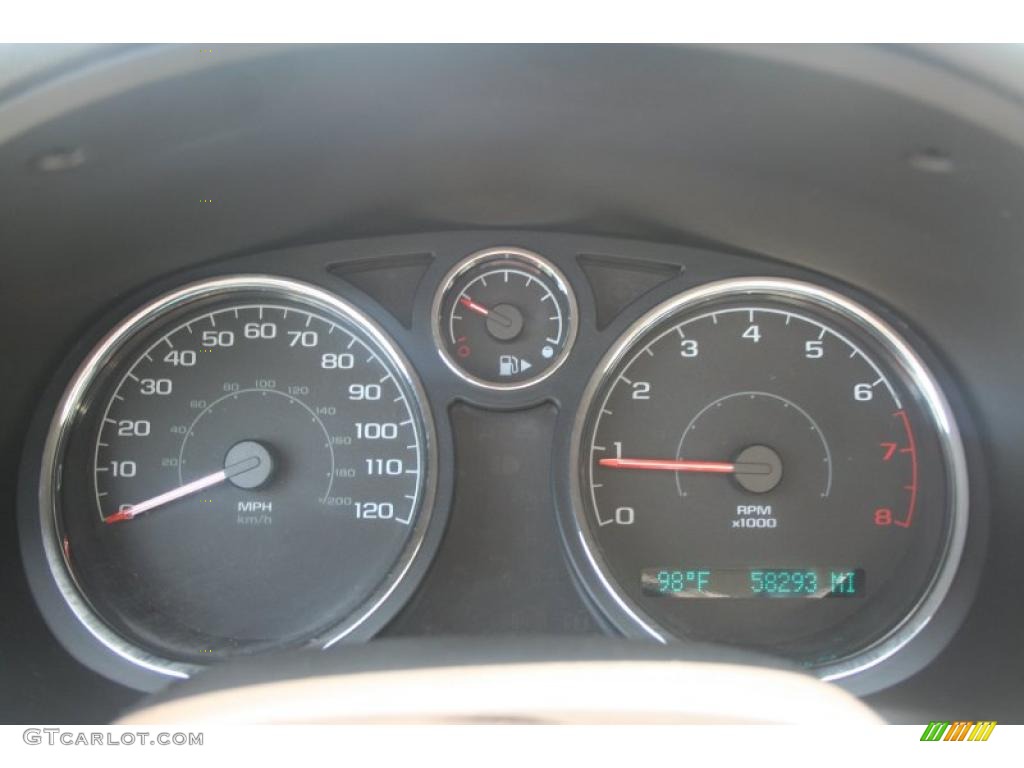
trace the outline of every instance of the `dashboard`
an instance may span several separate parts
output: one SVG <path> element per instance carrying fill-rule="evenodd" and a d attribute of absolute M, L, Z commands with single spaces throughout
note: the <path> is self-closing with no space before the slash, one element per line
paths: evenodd
<path fill-rule="evenodd" d="M 994 106 L 966 117 L 932 91 L 929 103 L 870 78 L 878 65 L 1023 109 L 1004 92 L 935 63 L 933 51 L 839 48 L 821 58 L 792 48 L 231 47 L 218 58 L 172 47 L 93 50 L 0 102 L 12 114 L 37 99 L 38 124 L 0 143 L 0 167 L 21 169 L 4 191 L 3 388 L 3 660 L 5 720 L 105 721 L 176 682 L 283 654 L 344 654 L 347 647 L 435 642 L 588 648 L 603 638 L 709 660 L 739 658 L 800 671 L 850 690 L 889 720 L 918 722 L 935 707 L 971 706 L 1002 722 L 1022 716 L 1018 547 L 1022 418 L 1015 404 L 1024 362 L 1019 350 L 1024 144 Z M 112 74 L 134 72 L 112 92 Z"/>

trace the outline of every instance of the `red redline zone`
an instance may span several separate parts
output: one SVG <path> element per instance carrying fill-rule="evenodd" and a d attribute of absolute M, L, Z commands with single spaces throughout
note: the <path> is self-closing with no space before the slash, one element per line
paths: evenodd
<path fill-rule="evenodd" d="M 903 520 L 894 520 L 892 524 L 906 528 L 911 525 L 916 509 L 918 486 L 918 466 L 916 440 L 908 416 L 904 410 L 899 410 L 892 415 L 902 421 L 908 444 L 900 449 L 900 453 L 909 453 L 911 461 L 911 480 L 910 485 L 903 488 L 910 493 L 907 509 L 907 514 Z"/>

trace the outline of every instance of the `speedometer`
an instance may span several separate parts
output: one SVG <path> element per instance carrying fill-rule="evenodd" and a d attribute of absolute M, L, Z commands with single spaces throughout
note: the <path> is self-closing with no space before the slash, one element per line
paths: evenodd
<path fill-rule="evenodd" d="M 53 575 L 76 617 L 112 650 L 145 668 L 178 675 L 216 659 L 285 647 L 329 645 L 360 628 L 385 603 L 417 557 L 430 516 L 436 466 L 432 423 L 417 379 L 398 349 L 374 322 L 347 303 L 313 285 L 271 276 L 215 278 L 188 286 L 144 306 L 108 335 L 80 368 L 61 403 L 44 451 L 41 508 L 47 553 Z"/>
<path fill-rule="evenodd" d="M 841 677 L 891 654 L 924 626 L 947 591 L 960 558 L 967 524 L 967 482 L 962 445 L 948 404 L 918 355 L 878 316 L 837 293 L 804 283 L 779 279 L 734 279 L 699 287 L 661 304 L 635 323 L 608 353 L 587 389 L 575 426 L 574 523 L 584 550 L 577 565 L 592 592 L 623 631 L 655 637 L 716 642 L 783 654 L 830 677 Z"/>

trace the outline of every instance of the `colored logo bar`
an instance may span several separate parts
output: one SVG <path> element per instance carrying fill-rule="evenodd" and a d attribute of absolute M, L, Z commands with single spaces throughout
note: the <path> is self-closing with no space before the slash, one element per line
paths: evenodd
<path fill-rule="evenodd" d="M 997 721 L 932 721 L 926 727 L 920 741 L 987 741 L 996 725 Z"/>

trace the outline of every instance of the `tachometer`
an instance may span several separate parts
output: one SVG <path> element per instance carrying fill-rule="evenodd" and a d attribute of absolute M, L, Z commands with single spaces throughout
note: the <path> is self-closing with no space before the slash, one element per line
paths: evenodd
<path fill-rule="evenodd" d="M 966 471 L 956 426 L 939 386 L 907 343 L 873 313 L 835 293 L 808 284 L 778 279 L 733 279 L 697 288 L 661 304 L 639 320 L 610 351 L 589 386 L 575 426 L 575 520 L 586 555 L 577 566 L 613 619 L 626 630 L 663 639 L 674 637 L 726 643 L 784 654 L 829 676 L 843 676 L 896 650 L 924 625 L 948 588 L 960 556 L 967 523 Z"/>
<path fill-rule="evenodd" d="M 140 666 L 179 675 L 206 661 L 275 648 L 330 644 L 353 632 L 381 607 L 417 557 L 431 511 L 435 468 L 433 427 L 417 379 L 400 352 L 377 325 L 349 304 L 311 285 L 281 278 L 239 275 L 189 285 L 142 308 L 114 330 L 85 361 L 65 394 L 47 441 L 41 479 L 44 539 L 53 575 L 79 620 L 109 647 Z"/>

